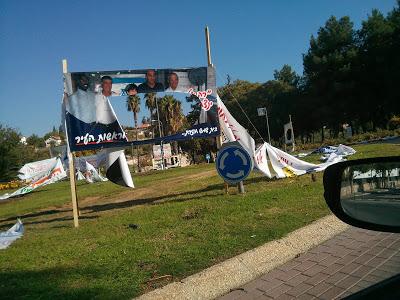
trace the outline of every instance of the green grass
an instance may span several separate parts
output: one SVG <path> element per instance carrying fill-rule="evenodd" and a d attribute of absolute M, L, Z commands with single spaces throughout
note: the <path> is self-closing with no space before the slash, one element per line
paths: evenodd
<path fill-rule="evenodd" d="M 329 213 L 323 198 L 322 174 L 318 174 L 316 182 L 312 182 L 309 175 L 281 180 L 268 180 L 255 173 L 245 183 L 246 195 L 239 195 L 235 187 L 230 187 L 230 195 L 224 195 L 221 179 L 213 171 L 215 165 L 209 164 L 138 175 L 133 177 L 137 189 L 130 191 L 109 183 L 103 183 L 92 185 L 82 184 L 78 187 L 82 216 L 79 229 L 72 228 L 68 182 L 62 182 L 48 186 L 22 198 L 0 204 L 0 227 L 5 228 L 15 222 L 15 217 L 24 215 L 23 220 L 26 227 L 25 235 L 6 250 L 0 251 L 0 298 L 37 299 L 72 298 L 80 299 L 93 298 L 128 299 L 169 282 L 168 280 L 146 282 L 162 275 L 172 275 L 174 280 L 178 280 L 228 258 L 267 242 L 276 239 Z M 400 155 L 400 145 L 359 145 L 356 157 Z M 129 224 L 139 224 L 139 229 L 129 229 Z M 88 196 L 100 198 L 90 200 Z"/>

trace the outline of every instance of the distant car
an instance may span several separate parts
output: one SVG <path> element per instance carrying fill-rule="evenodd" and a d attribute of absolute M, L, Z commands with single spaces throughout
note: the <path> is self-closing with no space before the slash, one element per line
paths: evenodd
<path fill-rule="evenodd" d="M 370 230 L 399 233 L 400 231 L 400 156 L 389 157 L 353 160 L 343 162 L 332 165 L 325 170 L 324 177 L 324 197 L 331 211 L 340 219 L 350 225 Z M 394 276 L 369 287 L 354 294 L 345 299 L 400 299 L 400 273 Z"/>

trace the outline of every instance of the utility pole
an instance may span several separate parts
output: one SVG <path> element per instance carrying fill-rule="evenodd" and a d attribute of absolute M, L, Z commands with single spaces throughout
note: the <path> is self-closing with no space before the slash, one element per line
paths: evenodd
<path fill-rule="evenodd" d="M 268 115 L 268 111 L 269 110 L 265 109 L 266 120 L 267 128 L 268 136 L 269 144 L 271 144 L 270 131 L 269 124 Z"/>
<path fill-rule="evenodd" d="M 156 103 L 157 117 L 159 129 L 160 137 L 164 137 L 163 136 L 161 129 L 161 124 L 159 114 L 158 99 L 156 96 Z M 163 142 L 161 139 L 160 143 L 161 159 L 161 167 L 163 171 L 164 169 L 164 157 L 163 146 Z"/>
<path fill-rule="evenodd" d="M 75 159 L 75 155 L 73 152 L 69 151 L 67 129 L 65 123 L 65 128 L 67 140 L 68 157 L 69 163 L 70 186 L 71 192 L 71 196 L 73 212 L 74 226 L 74 227 L 78 227 L 79 225 L 79 211 L 77 195 L 76 186 L 75 168 L 75 164 L 74 159 Z M 67 65 L 67 60 L 63 58 L 62 63 L 63 73 L 64 77 L 67 72 L 68 74 Z"/>
<path fill-rule="evenodd" d="M 210 35 L 208 26 L 206 26 L 205 29 L 206 50 L 207 52 L 207 62 L 209 67 L 213 67 L 211 56 L 211 50 L 210 39 Z M 216 137 L 216 138 L 217 149 L 219 150 L 222 146 L 222 134 L 221 134 Z M 228 194 L 228 189 L 229 187 L 227 182 L 224 182 L 224 186 L 225 194 Z M 220 128 L 222 127 L 220 126 L 219 126 Z M 218 121 L 219 123 L 219 118 Z M 244 193 L 244 188 L 243 191 Z"/>
<path fill-rule="evenodd" d="M 295 150 L 295 144 L 294 133 L 293 124 L 291 119 L 291 115 L 289 115 L 289 120 L 291 125 L 292 131 L 291 129 L 292 147 L 292 152 L 296 151 Z"/>

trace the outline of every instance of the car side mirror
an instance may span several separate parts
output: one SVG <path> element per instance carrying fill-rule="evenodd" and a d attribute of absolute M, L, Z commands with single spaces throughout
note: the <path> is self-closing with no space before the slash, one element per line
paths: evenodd
<path fill-rule="evenodd" d="M 400 232 L 400 157 L 383 157 L 381 158 L 375 158 L 345 161 L 329 166 L 325 171 L 323 180 L 324 188 L 324 196 L 327 204 L 332 212 L 341 220 L 351 225 L 362 228 L 379 231 L 394 232 Z"/>

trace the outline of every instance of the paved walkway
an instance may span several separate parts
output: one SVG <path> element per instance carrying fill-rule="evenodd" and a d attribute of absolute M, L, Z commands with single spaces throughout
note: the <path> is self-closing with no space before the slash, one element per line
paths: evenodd
<path fill-rule="evenodd" d="M 286 263 L 255 280 L 219 298 L 218 300 L 235 299 L 339 299 L 358 291 L 400 272 L 400 234 L 385 233 L 365 230 L 352 227 L 342 233 Z"/>

